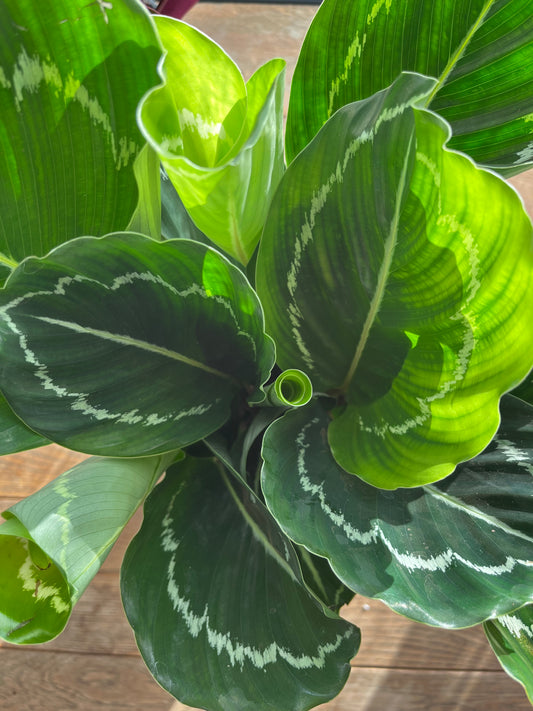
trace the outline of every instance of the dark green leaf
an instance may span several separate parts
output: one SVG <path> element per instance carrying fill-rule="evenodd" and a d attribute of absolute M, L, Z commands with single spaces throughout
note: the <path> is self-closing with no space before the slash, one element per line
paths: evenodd
<path fill-rule="evenodd" d="M 533 452 L 533 408 L 508 395 L 502 402 L 502 424 L 495 439 L 481 455 L 457 468 L 455 473 L 437 484 L 417 488 L 386 491 L 375 488 L 344 472 L 334 461 L 326 440 L 329 413 L 320 402 L 289 412 L 270 426 L 264 438 L 262 485 L 267 505 L 288 536 L 315 553 L 328 558 L 336 575 L 350 588 L 365 596 L 381 599 L 396 611 L 418 621 L 445 627 L 461 627 L 473 625 L 493 616 L 506 614 L 533 599 L 533 568 L 531 561 L 533 538 L 533 482 L 531 461 Z"/>
<path fill-rule="evenodd" d="M 426 100 L 431 109 L 439 113 L 450 122 L 453 132 L 452 147 L 467 153 L 479 163 L 492 167 L 508 175 L 528 169 L 533 163 L 533 17 L 530 0 L 361 0 L 324 0 L 304 41 L 292 84 L 287 127 L 287 153 L 290 160 L 303 149 L 329 117 L 343 105 L 368 97 L 391 84 L 402 71 L 413 71 L 439 78 L 437 84 Z"/>
<path fill-rule="evenodd" d="M 459 462 L 478 454 L 498 429 L 498 398 L 522 379 L 533 365 L 533 279 L 532 226 L 515 191 L 493 173 L 476 168 L 469 159 L 445 148 L 449 130 L 444 121 L 430 111 L 412 108 L 431 91 L 435 81 L 416 74 L 403 74 L 388 90 L 339 110 L 288 169 L 277 191 L 266 223 L 257 262 L 257 289 L 264 307 L 267 331 L 275 337 L 279 367 L 300 368 L 309 374 L 316 392 L 327 392 L 339 400 L 327 435 L 335 458 L 344 469 L 379 487 L 418 486 L 447 476 Z"/>
<path fill-rule="evenodd" d="M 24 424 L 13 412 L 2 395 L 0 395 L 0 455 L 5 455 L 35 448 L 48 444 L 49 440 L 36 433 L 24 425 Z"/>
<path fill-rule="evenodd" d="M 295 551 L 259 500 L 246 488 L 227 475 L 217 461 L 188 459 L 171 469 L 146 502 L 144 524 L 127 551 L 122 568 L 121 583 L 124 606 L 146 664 L 159 683 L 186 704 L 217 711 L 302 711 L 329 699 L 340 691 L 349 674 L 349 661 L 359 648 L 359 630 L 323 607 L 304 585 Z"/>
<path fill-rule="evenodd" d="M 148 89 L 161 82 L 156 68 L 162 51 L 152 22 L 142 3 L 131 0 L 109 3 L 100 1 L 66 0 L 40 3 L 33 0 L 5 0 L 0 6 L 0 264 L 12 268 L 27 255 L 43 255 L 56 245 L 80 235 L 99 235 L 126 228 L 135 209 L 138 197 L 134 173 L 135 158 L 144 142 L 136 124 L 135 113 L 137 104 Z"/>
<path fill-rule="evenodd" d="M 533 605 L 529 604 L 516 611 L 484 623 L 484 629 L 492 648 L 505 671 L 513 678 L 523 685 L 529 699 L 533 704 Z"/>
<path fill-rule="evenodd" d="M 174 450 L 210 434 L 227 420 L 234 397 L 260 397 L 260 387 L 269 376 L 274 356 L 272 342 L 264 333 L 261 306 L 243 274 L 215 251 L 187 239 L 157 242 L 133 233 L 118 233 L 102 238 L 79 238 L 63 245 L 42 259 L 28 259 L 11 275 L 0 301 L 1 358 L 0 383 L 7 400 L 20 418 L 39 433 L 70 448 L 94 454 L 136 456 Z"/>

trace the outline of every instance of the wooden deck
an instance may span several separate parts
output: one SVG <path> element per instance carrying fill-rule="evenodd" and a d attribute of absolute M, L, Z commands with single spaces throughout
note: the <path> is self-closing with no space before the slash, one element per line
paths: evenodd
<path fill-rule="evenodd" d="M 76 607 L 65 632 L 53 642 L 39 647 L 17 647 L 0 643 L 0 711 L 184 711 L 188 708 L 175 701 L 153 681 L 139 657 L 132 634 L 121 607 L 118 579 L 121 560 L 128 541 L 141 522 L 137 514 Z M 350 681 L 337 699 L 321 707 L 321 711 L 526 711 L 531 709 L 523 690 L 502 671 L 480 629 L 457 631 L 439 630 L 412 623 L 391 612 L 381 603 L 357 597 L 345 612 L 346 616 L 362 628 L 362 650 L 354 660 Z M 191 11 L 187 19 L 214 38 L 233 56 L 247 76 L 261 63 L 276 55 L 289 59 L 289 70 L 293 67 L 302 37 L 317 6 L 282 6 L 202 3 Z M 80 460 L 81 456 L 52 445 L 36 451 L 0 459 L 0 511 L 33 492 Z M 514 179 L 533 215 L 533 172 Z"/>

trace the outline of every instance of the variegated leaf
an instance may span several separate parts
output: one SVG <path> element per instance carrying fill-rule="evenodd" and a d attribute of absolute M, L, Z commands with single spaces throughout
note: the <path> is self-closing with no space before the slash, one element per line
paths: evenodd
<path fill-rule="evenodd" d="M 262 484 L 267 506 L 288 536 L 314 553 L 328 558 L 336 575 L 350 588 L 365 596 L 379 598 L 396 611 L 415 620 L 445 627 L 466 627 L 497 615 L 504 615 L 533 599 L 533 466 L 533 408 L 510 395 L 502 399 L 502 424 L 495 439 L 481 455 L 457 468 L 455 473 L 437 484 L 388 492 L 371 486 L 344 472 L 334 461 L 327 443 L 328 412 L 325 404 L 317 400 L 305 408 L 289 412 L 270 426 L 264 438 Z"/>
<path fill-rule="evenodd" d="M 533 705 L 533 603 L 510 613 L 484 623 L 484 629 L 492 648 L 505 671 L 513 678 L 523 685 L 529 699 Z"/>
<path fill-rule="evenodd" d="M 426 100 L 427 105 L 450 122 L 453 134 L 451 146 L 472 156 L 478 162 L 510 176 L 533 166 L 533 16 L 529 0 L 347 0 L 324 0 L 304 41 L 292 84 L 287 127 L 287 153 L 290 160 L 303 149 L 329 117 L 343 105 L 368 97 L 391 84 L 402 71 L 414 71 L 439 78 L 436 86 Z"/>
<path fill-rule="evenodd" d="M 238 68 L 220 47 L 193 27 L 172 18 L 158 17 L 155 22 L 167 54 L 163 67 L 166 83 L 148 94 L 143 100 L 139 114 L 140 126 L 147 140 L 157 152 L 168 175 L 196 226 L 219 247 L 243 264 L 248 262 L 258 242 L 270 200 L 284 169 L 282 126 L 284 61 L 276 58 L 259 68 L 246 84 Z"/>
<path fill-rule="evenodd" d="M 166 477 L 146 501 L 144 523 L 128 549 L 122 566 L 121 583 L 123 602 L 144 660 L 160 685 L 186 704 L 216 711 L 302 711 L 334 697 L 339 692 L 349 675 L 349 661 L 359 647 L 359 630 L 323 606 L 305 587 L 295 552 L 259 499 L 247 488 L 227 474 L 217 460 L 189 458 L 169 470 Z"/>
<path fill-rule="evenodd" d="M 28 498 L 14 505 L 3 514 L 7 521 L 0 526 L 0 637 L 12 643 L 24 644 L 47 642 L 62 631 L 73 607 L 102 564 L 121 531 L 166 468 L 177 458 L 173 454 L 162 457 L 140 458 L 132 460 L 90 458 L 59 477 Z"/>
<path fill-rule="evenodd" d="M 44 3 L 33 0 L 6 0 L 0 4 L 0 264 L 2 283 L 10 269 L 28 255 L 43 255 L 55 246 L 80 235 L 100 235 L 127 227 L 139 198 L 134 173 L 135 159 L 144 141 L 137 127 L 135 113 L 137 104 L 147 90 L 161 82 L 156 68 L 162 52 L 149 12 L 136 0 L 114 2 L 75 0 L 56 0 Z"/>
<path fill-rule="evenodd" d="M 11 275 L 2 294 L 0 306 L 0 385 L 12 409 L 28 426 L 52 440 L 77 451 L 118 456 L 139 456 L 174 450 L 212 433 L 227 420 L 234 398 L 261 398 L 260 388 L 269 376 L 274 356 L 272 341 L 263 333 L 263 315 L 257 298 L 243 274 L 214 250 L 186 239 L 157 242 L 134 233 L 116 233 L 103 238 L 80 238 L 64 244 L 42 259 L 28 259 Z"/>
<path fill-rule="evenodd" d="M 310 375 L 315 390 L 337 398 L 327 436 L 336 460 L 344 469 L 379 487 L 418 486 L 447 476 L 459 462 L 477 455 L 488 443 L 498 427 L 498 397 L 521 381 L 533 365 L 533 279 L 532 226 L 515 191 L 493 173 L 476 168 L 468 158 L 447 149 L 448 127 L 438 115 L 415 107 L 431 93 L 435 81 L 415 74 L 402 74 L 389 89 L 339 110 L 288 169 L 277 192 L 266 223 L 257 261 L 257 289 L 264 307 L 267 329 L 276 339 L 278 365 L 283 368 L 300 368 Z"/>

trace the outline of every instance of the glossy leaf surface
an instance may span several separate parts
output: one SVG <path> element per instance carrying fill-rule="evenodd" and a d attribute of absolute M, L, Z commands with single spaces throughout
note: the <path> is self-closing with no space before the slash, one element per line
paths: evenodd
<path fill-rule="evenodd" d="M 216 244 L 244 265 L 248 262 L 257 244 L 271 197 L 283 172 L 282 116 L 285 62 L 280 59 L 272 60 L 258 69 L 246 84 L 238 68 L 219 46 L 197 30 L 177 20 L 161 17 L 155 21 L 167 54 L 163 67 L 166 84 L 150 93 L 143 101 L 139 115 L 141 128 L 147 140 L 157 152 L 170 178 L 196 226 Z"/>
<path fill-rule="evenodd" d="M 413 107 L 432 91 L 433 79 L 405 73 L 388 89 L 364 101 L 341 108 L 290 166 L 280 185 L 267 220 L 257 262 L 257 289 L 265 310 L 267 329 L 275 338 L 280 368 L 300 368 L 309 374 L 316 392 L 327 392 L 338 398 L 328 436 L 335 458 L 344 469 L 379 487 L 417 486 L 449 475 L 457 463 L 476 455 L 490 440 L 498 426 L 498 398 L 523 378 L 532 366 L 533 263 L 531 223 L 513 189 L 492 173 L 476 168 L 468 158 L 446 149 L 447 127 L 436 114 Z"/>
<path fill-rule="evenodd" d="M 8 520 L 0 526 L 0 637 L 12 643 L 27 644 L 48 641 L 61 632 L 67 621 L 72 608 L 100 567 L 123 528 L 166 468 L 176 458 L 170 455 L 165 457 L 140 458 L 133 460 L 90 458 L 62 475 L 25 500 L 18 502 L 3 514 Z"/>
<path fill-rule="evenodd" d="M 506 174 L 514 174 L 533 166 L 533 17 L 530 0 L 394 0 L 364 0 L 356 2 L 341 0 L 324 0 L 304 41 L 292 84 L 287 127 L 287 151 L 290 161 L 311 139 L 340 106 L 368 97 L 391 84 L 402 71 L 413 71 L 438 78 L 438 82 L 427 101 L 431 109 L 439 113 L 451 124 L 453 135 L 451 146 L 472 156 L 478 163 L 492 167 Z"/>
<path fill-rule="evenodd" d="M 145 662 L 159 683 L 184 703 L 217 711 L 300 711 L 328 700 L 340 691 L 349 674 L 349 661 L 359 646 L 359 630 L 322 606 L 305 588 L 294 549 L 254 494 L 225 473 L 221 465 L 210 459 L 187 459 L 170 470 L 146 502 L 144 524 L 126 552 L 121 577 L 123 604 Z"/>
<path fill-rule="evenodd" d="M 492 648 L 505 671 L 513 678 L 523 685 L 529 699 L 533 704 L 533 605 L 526 605 L 518 610 L 484 623 L 484 629 Z"/>
<path fill-rule="evenodd" d="M 7 403 L 4 397 L 0 395 L 0 455 L 5 455 L 35 448 L 48 444 L 48 440 L 25 426 L 23 422 L 15 415 Z"/>
<path fill-rule="evenodd" d="M 415 620 L 445 627 L 463 627 L 473 625 L 495 615 L 505 614 L 533 599 L 533 567 L 531 561 L 533 541 L 533 482 L 530 463 L 533 450 L 533 408 L 508 395 L 502 402 L 502 424 L 495 439 L 481 455 L 457 468 L 456 472 L 439 483 L 418 488 L 387 491 L 375 488 L 342 471 L 331 455 L 326 438 L 328 419 L 327 409 L 317 400 L 309 407 L 289 412 L 270 426 L 264 438 L 262 484 L 267 505 L 288 536 L 314 553 L 328 558 L 336 574 L 348 587 L 365 596 L 379 598 L 396 611 Z"/>
<path fill-rule="evenodd" d="M 43 255 L 56 245 L 81 235 L 99 235 L 126 227 L 135 208 L 138 196 L 134 173 L 135 159 L 144 141 L 137 127 L 135 116 L 136 106 L 148 89 L 160 83 L 157 66 L 161 51 L 153 24 L 145 8 L 134 0 L 109 3 L 68 0 L 40 3 L 29 0 L 6 0 L 0 6 L 0 265 L 11 268 L 27 255 Z"/>
<path fill-rule="evenodd" d="M 257 297 L 240 271 L 212 249 L 188 240 L 157 242 L 133 233 L 117 233 L 100 239 L 82 238 L 62 245 L 45 258 L 26 260 L 11 276 L 2 295 L 0 330 L 2 337 L 0 378 L 5 397 L 19 417 L 39 433 L 70 448 L 94 454 L 137 456 L 173 450 L 204 437 L 221 426 L 228 417 L 234 397 L 260 397 L 260 386 L 268 378 L 274 357 L 272 341 L 263 333 L 263 316 Z"/>

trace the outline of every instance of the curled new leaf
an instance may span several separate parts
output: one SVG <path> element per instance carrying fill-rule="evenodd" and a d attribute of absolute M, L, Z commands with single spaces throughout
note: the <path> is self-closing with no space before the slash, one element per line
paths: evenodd
<path fill-rule="evenodd" d="M 219 247 L 243 264 L 248 262 L 258 242 L 270 200 L 284 169 L 282 133 L 283 81 L 285 63 L 282 59 L 272 60 L 257 70 L 246 84 L 238 68 L 219 46 L 197 30 L 177 20 L 160 16 L 155 22 L 167 53 L 163 67 L 165 84 L 149 93 L 142 102 L 139 112 L 140 127 L 148 141 L 157 152 L 184 205 L 198 228 Z"/>
<path fill-rule="evenodd" d="M 379 487 L 415 486 L 437 480 L 452 472 L 457 463 L 477 455 L 489 442 L 499 424 L 498 403 L 500 396 L 523 379 L 533 364 L 533 281 L 532 226 L 515 191 L 500 178 L 476 167 L 469 159 L 446 148 L 449 131 L 443 120 L 429 111 L 415 108 L 433 90 L 434 79 L 405 73 L 389 89 L 339 110 L 291 165 L 284 176 L 269 213 L 257 261 L 257 288 L 265 310 L 267 329 L 276 339 L 278 364 L 283 368 L 298 367 L 308 372 L 315 390 L 337 398 L 327 436 L 336 461 L 346 470 Z"/>
<path fill-rule="evenodd" d="M 268 379 L 274 356 L 273 344 L 263 330 L 263 314 L 257 298 L 241 271 L 212 249 L 190 240 L 155 241 L 134 233 L 117 233 L 100 239 L 82 238 L 67 243 L 41 259 L 27 259 L 10 277 L 2 294 L 0 309 L 1 356 L 0 375 L 1 388 L 14 412 L 35 431 L 69 448 L 93 454 L 139 456 L 175 450 L 210 434 L 226 422 L 235 397 L 261 399 L 261 386 Z"/>
<path fill-rule="evenodd" d="M 10 642 L 22 644 L 47 642 L 62 631 L 73 607 L 102 564 L 121 531 L 163 472 L 177 458 L 171 454 L 164 457 L 139 458 L 132 460 L 90 458 L 62 475 L 28 498 L 16 504 L 3 514 L 8 520 L 0 526 L 0 637 Z"/>

